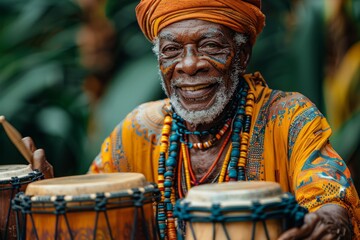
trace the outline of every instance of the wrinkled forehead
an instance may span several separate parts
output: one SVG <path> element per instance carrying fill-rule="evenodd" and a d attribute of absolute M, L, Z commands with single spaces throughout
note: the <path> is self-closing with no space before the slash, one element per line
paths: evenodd
<path fill-rule="evenodd" d="M 180 38 L 194 38 L 192 37 L 201 38 L 232 38 L 234 35 L 234 31 L 223 25 L 202 20 L 194 19 L 185 20 L 174 23 L 162 29 L 159 33 L 157 37 L 160 40 L 164 40 L 175 41 Z"/>

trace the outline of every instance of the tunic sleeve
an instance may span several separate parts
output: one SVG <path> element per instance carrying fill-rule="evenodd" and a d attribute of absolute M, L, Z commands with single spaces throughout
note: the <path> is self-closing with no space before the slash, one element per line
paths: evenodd
<path fill-rule="evenodd" d="M 166 99 L 142 104 L 129 113 L 123 121 L 117 125 L 110 135 L 106 138 L 102 144 L 100 152 L 91 165 L 89 171 L 90 173 L 113 172 L 136 172 L 144 174 L 147 180 L 153 182 L 157 177 L 157 161 L 159 157 L 159 151 L 160 147 L 159 142 L 164 117 L 163 108 L 168 101 Z"/>
<path fill-rule="evenodd" d="M 121 169 L 119 162 L 127 162 L 125 154 L 123 150 L 122 137 L 122 132 L 123 122 L 119 123 L 111 133 L 103 142 L 99 153 L 94 160 L 91 165 L 89 169 L 89 173 L 108 173 L 115 172 L 126 171 L 126 169 Z"/>
<path fill-rule="evenodd" d="M 352 222 L 355 236 L 359 236 L 360 218 L 360 211 L 359 198 L 352 180 L 350 172 L 345 163 L 332 147 L 329 141 L 331 130 L 329 125 L 326 120 L 315 106 L 309 101 L 306 107 L 298 111 L 293 117 L 292 123 L 289 130 L 289 144 L 290 173 L 292 180 L 292 185 L 297 201 L 311 212 L 316 210 L 325 204 L 336 204 L 345 208 L 348 212 Z"/>

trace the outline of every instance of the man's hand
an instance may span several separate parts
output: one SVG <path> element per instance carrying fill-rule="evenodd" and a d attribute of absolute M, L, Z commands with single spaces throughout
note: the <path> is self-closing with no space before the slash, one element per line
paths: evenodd
<path fill-rule="evenodd" d="M 343 207 L 333 204 L 327 204 L 322 207 L 316 211 L 312 213 L 307 214 L 304 219 L 304 223 L 301 227 L 297 228 L 293 228 L 287 231 L 280 236 L 278 240 L 290 240 L 303 239 L 332 240 L 336 240 L 351 239 L 351 232 L 352 234 L 351 226 L 347 212 Z"/>
<path fill-rule="evenodd" d="M 32 160 L 33 164 L 32 167 L 33 169 L 37 169 L 42 173 L 44 174 L 45 178 L 52 178 L 54 177 L 53 168 L 51 164 L 46 160 L 45 153 L 43 149 L 37 149 L 33 140 L 29 137 L 26 137 L 22 139 L 22 140 L 25 145 L 33 154 Z"/>

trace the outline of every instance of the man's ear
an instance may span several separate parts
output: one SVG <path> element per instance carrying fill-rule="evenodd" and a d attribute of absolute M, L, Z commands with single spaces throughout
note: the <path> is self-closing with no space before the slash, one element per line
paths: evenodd
<path fill-rule="evenodd" d="M 242 47 L 241 45 L 240 53 L 241 65 L 241 69 L 245 70 L 247 67 L 250 61 L 251 56 L 252 52 L 252 48 L 251 44 L 247 41 Z"/>

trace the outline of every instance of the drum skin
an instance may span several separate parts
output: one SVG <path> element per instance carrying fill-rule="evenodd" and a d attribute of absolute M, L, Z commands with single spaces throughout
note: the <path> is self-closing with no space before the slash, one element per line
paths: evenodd
<path fill-rule="evenodd" d="M 57 178 L 47 180 L 29 185 L 23 198 L 29 197 L 31 205 L 31 214 L 26 214 L 26 239 L 106 239 L 156 239 L 155 224 L 153 206 L 153 195 L 154 185 L 147 183 L 143 175 L 136 173 L 109 173 L 105 174 L 90 174 Z M 147 191 L 148 187 L 150 189 L 148 193 L 144 195 L 148 200 L 142 202 L 138 202 L 138 207 L 135 206 L 134 195 Z M 100 206 L 102 209 L 95 211 Z"/>

